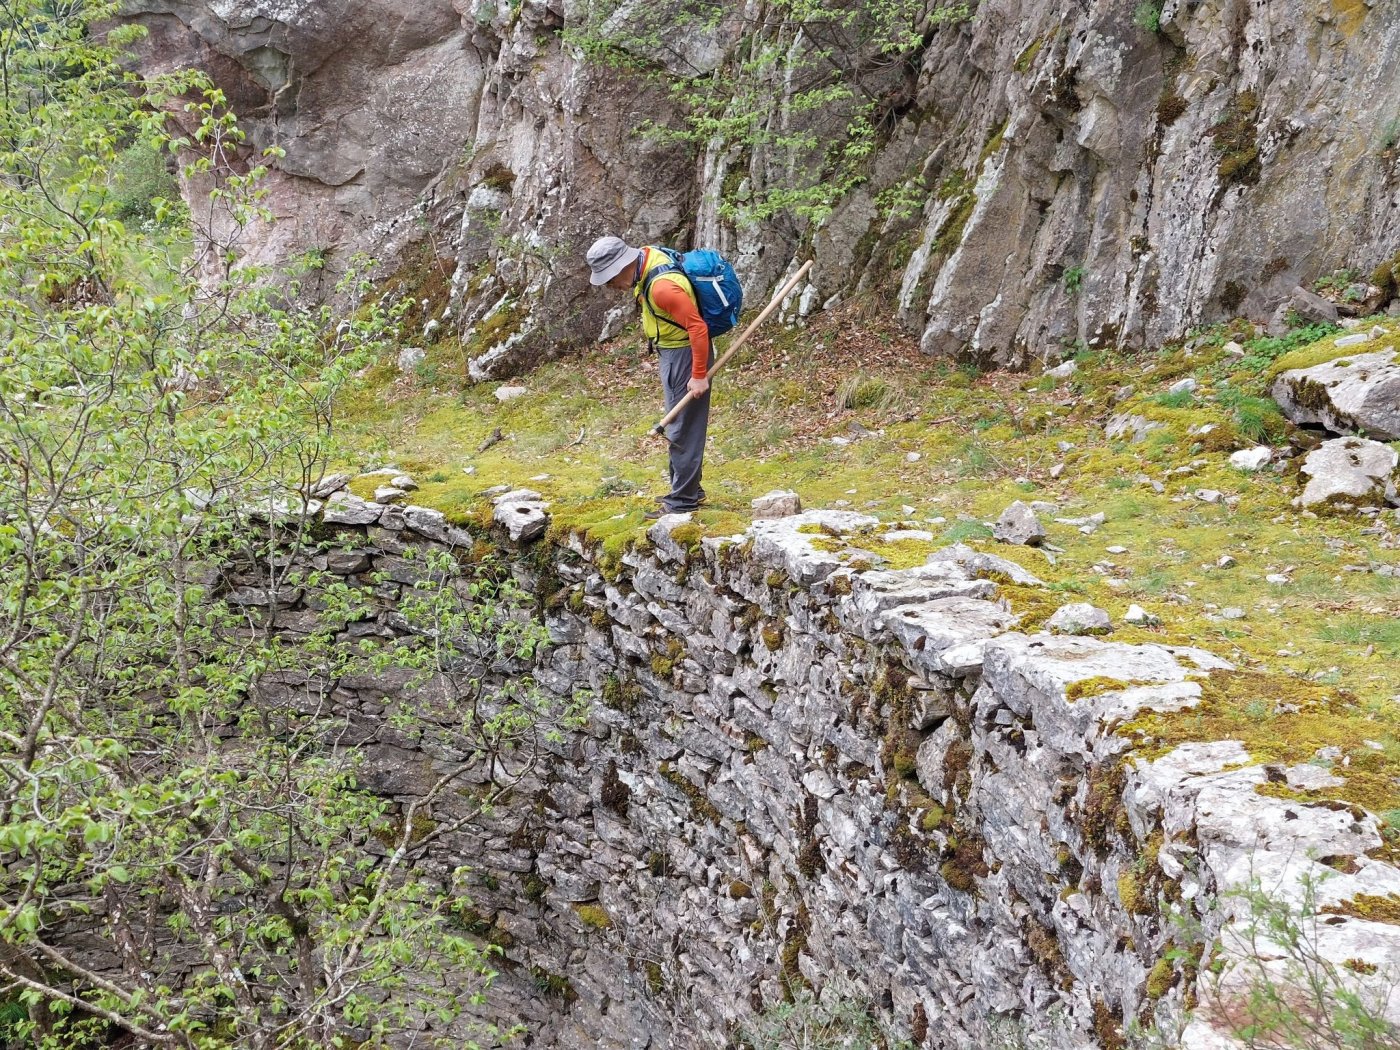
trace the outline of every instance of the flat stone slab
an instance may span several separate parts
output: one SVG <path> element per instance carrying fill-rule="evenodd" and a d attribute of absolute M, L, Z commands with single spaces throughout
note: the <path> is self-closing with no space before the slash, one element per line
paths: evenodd
<path fill-rule="evenodd" d="M 1300 470 L 1309 480 L 1297 502 L 1304 508 L 1344 501 L 1355 504 L 1382 501 L 1394 502 L 1397 494 L 1397 466 L 1400 462 L 1400 454 L 1385 444 L 1367 439 L 1348 437 L 1327 441 L 1308 455 Z"/>
<path fill-rule="evenodd" d="M 822 581 L 842 564 L 834 552 L 821 549 L 819 543 L 880 524 L 877 518 L 853 512 L 819 510 L 806 512 L 785 518 L 755 521 L 749 531 L 753 544 L 753 557 L 762 564 L 782 570 L 793 580 L 801 584 L 810 584 Z"/>

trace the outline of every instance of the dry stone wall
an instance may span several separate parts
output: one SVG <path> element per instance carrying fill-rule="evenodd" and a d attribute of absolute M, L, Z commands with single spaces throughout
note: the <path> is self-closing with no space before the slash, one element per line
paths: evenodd
<path fill-rule="evenodd" d="M 1187 707 L 1201 696 L 1200 674 L 1226 665 L 1204 651 L 1021 632 L 1001 586 L 1036 582 L 1015 564 L 959 546 L 940 551 L 914 570 L 878 571 L 855 546 L 879 524 L 850 512 L 817 512 L 754 524 L 746 536 L 703 539 L 682 515 L 661 519 L 644 545 L 617 560 L 573 536 L 513 554 L 514 573 L 540 600 L 552 644 L 533 667 L 501 662 L 501 678 L 530 674 L 561 699 L 591 690 L 586 727 L 547 748 L 529 779 L 482 823 L 444 837 L 424 861 L 430 870 L 472 866 L 472 932 L 502 947 L 501 976 L 484 1012 L 529 1027 L 532 1047 L 728 1047 L 772 1005 L 824 986 L 868 1008 L 893 1035 L 923 1047 L 1121 1047 L 1126 1023 L 1158 1024 L 1192 1050 L 1233 1046 L 1208 1021 L 1216 1001 L 1171 910 L 1190 916 L 1207 940 L 1221 934 L 1227 988 L 1240 945 L 1221 891 L 1258 879 L 1274 895 L 1298 897 L 1303 875 L 1324 875 L 1323 901 L 1400 892 L 1400 871 L 1369 856 L 1382 846 L 1375 817 L 1352 806 L 1311 805 L 1255 792 L 1266 781 L 1313 787 L 1330 776 L 1318 766 L 1261 768 L 1233 741 L 1185 745 L 1153 761 L 1132 759 L 1117 728 L 1140 710 Z M 340 494 L 326 506 L 330 545 L 309 564 L 374 589 L 375 605 L 342 638 L 391 637 L 408 629 L 395 608 L 426 547 L 466 552 L 474 539 L 430 510 L 377 507 Z M 407 678 L 370 676 L 325 685 L 358 729 L 368 786 L 403 801 L 411 798 L 442 756 L 379 716 Z M 1315 932 L 1323 956 L 1400 972 L 1400 928 L 1336 915 Z M 294 605 L 277 613 L 289 631 L 307 614 Z M 1202 1009 L 1179 1036 L 1184 1006 Z"/>

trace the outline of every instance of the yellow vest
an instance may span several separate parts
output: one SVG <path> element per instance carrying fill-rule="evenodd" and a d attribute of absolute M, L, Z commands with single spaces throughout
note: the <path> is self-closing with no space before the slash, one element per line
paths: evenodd
<path fill-rule="evenodd" d="M 668 313 L 655 307 L 648 297 L 643 297 L 642 290 L 646 283 L 646 278 L 653 270 L 670 264 L 670 260 L 665 254 L 650 247 L 645 247 L 641 277 L 635 285 L 633 291 L 640 308 L 644 334 L 652 345 L 666 349 L 689 346 L 689 333 Z M 678 272 L 657 276 L 656 281 L 669 280 L 682 288 L 693 303 L 697 302 L 695 292 L 689 281 Z"/>

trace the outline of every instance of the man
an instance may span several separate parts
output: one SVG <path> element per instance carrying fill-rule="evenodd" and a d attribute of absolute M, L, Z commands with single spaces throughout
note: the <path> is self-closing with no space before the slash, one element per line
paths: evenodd
<path fill-rule="evenodd" d="M 714 360 L 708 328 L 700 313 L 692 284 L 684 274 L 675 271 L 647 277 L 672 263 L 665 253 L 653 247 L 634 248 L 614 235 L 599 238 L 586 253 L 592 285 L 632 292 L 640 310 L 644 332 L 650 346 L 658 353 L 666 412 L 676 405 L 688 392 L 696 397 L 666 431 L 670 444 L 670 492 L 660 499 L 661 510 L 647 513 L 650 519 L 665 513 L 681 513 L 697 509 L 705 500 L 701 477 L 710 401 L 708 372 Z"/>

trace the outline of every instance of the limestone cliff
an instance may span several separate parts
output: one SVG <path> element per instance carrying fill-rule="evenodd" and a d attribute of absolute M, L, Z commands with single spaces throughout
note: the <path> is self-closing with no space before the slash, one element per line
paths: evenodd
<path fill-rule="evenodd" d="M 344 0 L 139 0 L 132 7 L 152 32 L 143 61 L 199 64 L 227 91 L 257 146 L 282 145 L 269 197 L 280 222 L 251 247 L 255 260 L 288 259 L 311 247 L 329 255 L 329 275 L 357 248 L 391 260 L 412 240 L 455 265 L 448 312 L 434 330 L 466 337 L 477 377 L 497 375 L 607 329 L 611 303 L 588 291 L 578 259 L 592 237 L 612 230 L 636 239 L 716 243 L 734 254 L 757 299 L 797 257 L 813 251 L 818 265 L 798 307 L 805 312 L 860 289 L 877 289 L 933 352 L 1013 365 L 1057 357 L 1078 341 L 1150 346 L 1227 315 L 1270 319 L 1297 287 L 1346 264 L 1368 270 L 1400 248 L 1395 176 L 1400 115 L 1400 20 L 1393 8 L 1354 0 L 1181 0 L 1133 5 L 1126 0 L 982 0 L 965 20 L 934 25 L 925 9 L 920 45 L 868 78 L 877 147 L 831 212 L 818 222 L 777 215 L 759 225 L 737 226 L 715 207 L 718 194 L 782 185 L 811 169 L 812 157 L 774 139 L 741 150 L 726 140 L 696 152 L 642 134 L 644 121 L 679 122 L 665 83 L 734 69 L 760 36 L 791 31 L 761 24 L 767 4 L 735 4 L 715 27 L 686 21 L 681 2 L 664 48 L 635 49 L 620 27 L 636 4 L 608 4 L 616 17 L 598 22 L 600 0 L 392 0 L 372 5 Z M 575 32 L 586 22 L 616 34 L 613 62 L 592 59 Z M 803 126 L 820 140 L 839 139 L 851 110 L 834 104 Z M 780 114 L 792 85 L 777 84 L 772 108 Z"/>

